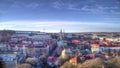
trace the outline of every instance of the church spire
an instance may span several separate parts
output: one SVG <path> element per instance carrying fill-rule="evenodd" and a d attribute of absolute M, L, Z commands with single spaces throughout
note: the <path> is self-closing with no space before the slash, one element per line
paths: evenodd
<path fill-rule="evenodd" d="M 63 33 L 61 28 L 60 33 L 60 40 L 64 39 L 63 38 Z"/>

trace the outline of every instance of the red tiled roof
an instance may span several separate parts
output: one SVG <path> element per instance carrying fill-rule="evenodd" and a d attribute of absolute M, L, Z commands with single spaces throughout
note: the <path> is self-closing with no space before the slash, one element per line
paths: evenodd
<path fill-rule="evenodd" d="M 48 60 L 51 62 L 56 62 L 57 60 L 57 58 L 53 57 L 48 57 Z"/>
<path fill-rule="evenodd" d="M 72 40 L 72 43 L 79 43 L 81 41 L 77 40 Z"/>
<path fill-rule="evenodd" d="M 96 47 L 100 47 L 100 45 L 98 44 L 91 44 L 91 46 Z"/>

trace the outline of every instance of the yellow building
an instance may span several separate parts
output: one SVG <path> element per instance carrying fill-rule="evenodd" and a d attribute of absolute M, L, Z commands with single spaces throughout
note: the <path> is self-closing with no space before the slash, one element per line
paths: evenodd
<path fill-rule="evenodd" d="M 92 53 L 97 52 L 100 46 L 99 44 L 91 44 L 91 49 Z"/>

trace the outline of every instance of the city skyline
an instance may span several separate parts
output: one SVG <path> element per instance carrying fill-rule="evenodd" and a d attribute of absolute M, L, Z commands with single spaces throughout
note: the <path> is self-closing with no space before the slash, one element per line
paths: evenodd
<path fill-rule="evenodd" d="M 19 0 L 0 0 L 0 30 L 6 29 L 17 30 L 27 30 L 51 32 L 59 32 L 60 29 L 64 29 L 67 32 L 120 32 L 120 11 L 120 1 L 118 0 L 79 0 L 40 0 Z"/>

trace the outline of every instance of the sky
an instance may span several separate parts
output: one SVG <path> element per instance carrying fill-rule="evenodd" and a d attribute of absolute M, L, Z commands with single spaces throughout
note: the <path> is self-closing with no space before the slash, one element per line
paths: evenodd
<path fill-rule="evenodd" d="M 0 30 L 7 29 L 14 30 L 37 31 L 54 32 L 58 32 L 62 29 L 66 32 L 120 32 L 120 0 L 0 0 Z"/>

